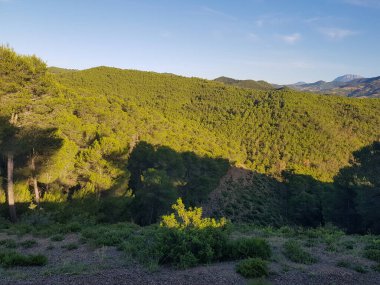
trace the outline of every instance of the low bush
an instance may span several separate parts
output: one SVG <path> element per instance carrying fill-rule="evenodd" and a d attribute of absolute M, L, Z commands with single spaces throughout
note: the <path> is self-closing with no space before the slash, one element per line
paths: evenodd
<path fill-rule="evenodd" d="M 284 255 L 290 260 L 297 263 L 310 264 L 314 263 L 318 260 L 314 257 L 309 253 L 302 249 L 301 245 L 297 242 L 293 240 L 288 240 L 284 245 Z"/>
<path fill-rule="evenodd" d="M 38 244 L 37 241 L 33 240 L 26 240 L 20 243 L 21 247 L 26 248 L 31 248 L 37 245 Z"/>
<path fill-rule="evenodd" d="M 266 276 L 270 275 L 269 274 L 268 265 L 266 261 L 265 261 L 260 258 L 248 258 L 250 259 L 246 259 L 239 262 L 236 267 L 236 271 L 243 276 L 247 278 L 256 278 Z"/>
<path fill-rule="evenodd" d="M 364 252 L 364 256 L 369 259 L 378 262 L 380 262 L 380 240 L 376 239 L 377 240 L 373 240 L 365 247 Z"/>
<path fill-rule="evenodd" d="M 187 229 L 183 230 L 177 229 L 160 229 L 160 233 L 158 242 L 159 250 L 162 254 L 159 261 L 162 264 L 172 264 L 179 268 L 188 268 L 200 264 L 209 263 L 213 261 L 218 261 L 223 259 L 225 255 L 225 251 L 227 244 L 227 235 L 222 229 L 216 228 L 206 228 L 204 229 Z"/>
<path fill-rule="evenodd" d="M 351 263 L 349 261 L 345 260 L 339 260 L 336 265 L 338 267 L 351 268 Z"/>
<path fill-rule="evenodd" d="M 64 246 L 60 247 L 68 250 L 74 250 L 79 248 L 77 247 L 79 247 L 77 243 L 68 243 L 70 244 L 62 245 Z"/>
<path fill-rule="evenodd" d="M 59 234 L 55 234 L 57 235 L 53 235 L 50 239 L 51 241 L 55 241 L 55 242 L 59 241 L 63 241 L 65 237 L 63 236 L 65 235 Z"/>
<path fill-rule="evenodd" d="M 375 261 L 380 262 L 380 250 L 378 249 L 365 249 L 364 256 L 365 254 L 365 257 L 371 260 Z"/>
<path fill-rule="evenodd" d="M 19 253 L 12 251 L 3 251 L 5 252 L 0 252 L 0 265 L 6 268 L 18 266 L 42 266 L 46 264 L 47 264 L 47 260 L 46 256 L 38 254 L 39 255 L 23 255 Z"/>
<path fill-rule="evenodd" d="M 7 248 L 16 248 L 18 246 L 16 242 L 17 241 L 15 241 L 11 239 L 3 239 L 5 240 L 0 240 L 0 246 Z"/>
<path fill-rule="evenodd" d="M 259 238 L 242 238 L 234 240 L 227 242 L 226 255 L 229 259 L 241 259 L 253 257 L 258 257 L 264 259 L 269 259 L 271 256 L 271 249 L 269 244 L 266 240 Z"/>
<path fill-rule="evenodd" d="M 90 242 L 97 246 L 113 246 L 120 247 L 126 239 L 127 241 L 139 227 L 135 225 L 131 224 L 123 223 L 119 223 L 121 224 L 117 224 L 105 226 L 96 226 L 86 229 L 82 231 L 82 236 L 85 240 Z"/>

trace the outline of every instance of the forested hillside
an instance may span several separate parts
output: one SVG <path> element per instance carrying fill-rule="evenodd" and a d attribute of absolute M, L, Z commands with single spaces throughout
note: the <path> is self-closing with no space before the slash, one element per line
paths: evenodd
<path fill-rule="evenodd" d="M 371 145 L 379 139 L 380 111 L 380 99 L 364 100 L 301 93 L 285 89 L 264 91 L 238 88 L 213 81 L 170 75 L 102 67 L 80 71 L 60 70 L 50 73 L 43 62 L 35 57 L 21 56 L 6 48 L 0 48 L 0 55 L 0 126 L 1 176 L 3 189 L 0 200 L 5 204 L 7 192 L 11 191 L 9 165 L 14 165 L 14 190 L 16 203 L 61 203 L 91 196 L 101 201 L 105 197 L 125 197 L 117 200 L 119 212 L 105 214 L 105 220 L 114 214 L 114 219 L 132 219 L 142 224 L 156 222 L 159 216 L 166 213 L 177 197 L 183 197 L 188 204 L 195 205 L 207 202 L 208 196 L 218 185 L 230 166 L 235 166 L 265 178 L 253 180 L 247 193 L 254 196 L 254 190 L 269 189 L 271 199 L 269 205 L 280 205 L 284 209 L 289 206 L 285 201 L 305 207 L 294 213 L 276 212 L 285 221 L 307 225 L 317 225 L 324 222 L 330 216 L 320 207 L 322 193 L 312 187 L 323 189 L 334 187 L 332 183 L 343 168 L 349 167 L 354 152 Z M 312 201 L 317 209 L 309 215 L 308 201 Z M 250 199 L 253 213 L 257 204 L 267 202 Z M 277 196 L 277 182 L 287 191 Z M 243 220 L 254 219 L 258 215 L 248 213 Z M 274 223 L 273 217 L 265 217 L 262 222 Z M 298 220 L 306 215 L 310 220 Z M 266 185 L 268 179 L 275 181 Z M 155 212 L 145 211 L 154 208 Z"/>
<path fill-rule="evenodd" d="M 258 81 L 252 80 L 238 80 L 231 78 L 222 76 L 215 79 L 213 80 L 215 81 L 230 85 L 237 87 L 254 89 L 259 90 L 270 90 L 275 88 L 268 82 L 262 80 Z"/>

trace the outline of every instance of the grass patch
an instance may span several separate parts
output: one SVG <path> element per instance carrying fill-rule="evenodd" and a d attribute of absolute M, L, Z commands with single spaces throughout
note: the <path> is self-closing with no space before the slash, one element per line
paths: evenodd
<path fill-rule="evenodd" d="M 0 240 L 0 246 L 10 249 L 11 248 L 17 248 L 18 245 L 17 242 L 11 239 L 3 239 L 5 240 Z"/>
<path fill-rule="evenodd" d="M 86 264 L 78 263 L 73 264 L 71 263 L 64 263 L 63 265 L 46 270 L 42 274 L 46 276 L 61 275 L 77 275 L 82 274 L 91 270 L 90 266 Z"/>
<path fill-rule="evenodd" d="M 52 241 L 56 242 L 63 241 L 65 239 L 64 235 L 60 234 L 56 234 L 54 235 L 49 239 Z"/>
<path fill-rule="evenodd" d="M 377 272 L 380 272 L 380 263 L 377 264 L 373 266 L 372 267 L 373 270 Z"/>
<path fill-rule="evenodd" d="M 354 265 L 356 266 L 352 267 L 352 269 L 359 273 L 362 273 L 363 274 L 368 272 L 368 270 L 364 267 L 360 265 Z"/>
<path fill-rule="evenodd" d="M 337 262 L 336 266 L 338 267 L 351 268 L 351 263 L 346 260 L 341 260 Z"/>
<path fill-rule="evenodd" d="M 247 278 L 256 278 L 266 276 L 270 275 L 269 274 L 268 263 L 260 258 L 250 258 L 241 261 L 237 264 L 236 268 L 236 272 Z"/>
<path fill-rule="evenodd" d="M 86 229 L 82 231 L 82 237 L 84 242 L 88 241 L 96 246 L 113 246 L 120 247 L 124 241 L 130 238 L 139 227 L 135 225 L 131 224 L 124 224 L 120 223 L 120 224 L 111 225 L 107 226 L 98 226 Z"/>
<path fill-rule="evenodd" d="M 296 263 L 309 264 L 316 263 L 317 259 L 303 249 L 299 243 L 293 240 L 288 240 L 288 241 L 284 243 L 284 255 L 290 260 Z"/>
<path fill-rule="evenodd" d="M 47 264 L 47 260 L 46 256 L 38 254 L 39 255 L 23 255 L 19 253 L 12 251 L 3 251 L 5 252 L 0 252 L 0 265 L 6 268 L 8 268 L 18 266 L 42 266 Z"/>
<path fill-rule="evenodd" d="M 229 241 L 227 244 L 227 251 L 226 255 L 231 259 L 241 259 L 253 257 L 258 257 L 264 259 L 269 259 L 271 256 L 271 249 L 269 244 L 266 240 L 259 238 L 240 238 L 240 239 Z"/>
<path fill-rule="evenodd" d="M 37 241 L 33 240 L 26 240 L 20 243 L 20 245 L 21 247 L 26 249 L 27 248 L 31 248 L 37 245 L 38 244 Z"/>
<path fill-rule="evenodd" d="M 247 285 L 271 285 L 271 283 L 267 280 L 263 278 L 256 278 L 258 279 L 254 279 L 248 280 Z"/>
<path fill-rule="evenodd" d="M 365 247 L 364 252 L 364 256 L 369 259 L 378 262 L 380 262 L 380 240 L 373 240 Z"/>
<path fill-rule="evenodd" d="M 78 244 L 76 243 L 68 243 L 70 244 L 63 245 L 60 247 L 68 250 L 74 250 L 79 248 Z"/>

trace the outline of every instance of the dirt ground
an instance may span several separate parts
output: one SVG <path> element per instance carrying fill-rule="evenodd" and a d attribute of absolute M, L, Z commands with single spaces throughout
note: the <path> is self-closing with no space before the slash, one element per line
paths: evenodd
<path fill-rule="evenodd" d="M 96 248 L 81 242 L 80 236 L 74 234 L 68 235 L 61 241 L 53 241 L 48 238 L 38 238 L 30 236 L 17 237 L 0 233 L 0 240 L 9 239 L 14 240 L 19 244 L 26 240 L 34 240 L 38 243 L 28 248 L 17 247 L 18 251 L 29 254 L 43 253 L 48 259 L 48 264 L 41 267 L 18 267 L 10 269 L 0 269 L 0 284 L 42 284 L 46 285 L 53 284 L 153 284 L 195 284 L 199 285 L 224 284 L 255 284 L 255 282 L 245 279 L 235 272 L 236 262 L 227 262 L 201 266 L 185 270 L 178 270 L 171 268 L 161 268 L 155 271 L 150 271 L 135 263 L 115 248 L 111 247 Z M 309 249 L 319 261 L 311 265 L 292 263 L 282 254 L 282 245 L 284 241 L 282 238 L 273 237 L 268 239 L 273 249 L 273 256 L 270 266 L 271 275 L 267 279 L 267 284 L 289 285 L 300 284 L 328 284 L 335 285 L 380 284 L 380 273 L 370 269 L 374 263 L 357 255 L 355 250 L 346 254 L 323 250 L 322 246 L 316 246 Z M 337 262 L 342 259 L 352 263 L 352 268 L 341 267 L 337 266 Z M 364 272 L 359 272 L 353 268 L 356 267 L 365 268 Z"/>

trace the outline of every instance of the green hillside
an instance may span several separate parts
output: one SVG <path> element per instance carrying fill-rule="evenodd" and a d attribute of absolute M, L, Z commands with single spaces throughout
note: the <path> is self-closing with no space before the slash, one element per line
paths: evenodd
<path fill-rule="evenodd" d="M 236 87 L 253 89 L 260 90 L 270 90 L 275 88 L 268 82 L 262 80 L 258 81 L 252 80 L 238 80 L 231 78 L 222 76 L 215 79 L 213 80 L 215 81 L 234 86 Z"/>
<path fill-rule="evenodd" d="M 348 167 L 354 152 L 371 144 L 379 138 L 380 112 L 380 99 L 364 100 L 317 95 L 288 90 L 260 90 L 240 88 L 213 81 L 171 75 L 101 67 L 80 71 L 48 72 L 45 64 L 35 57 L 21 56 L 6 48 L 0 48 L 0 118 L 2 122 L 0 129 L 1 170 L 3 189 L 7 188 L 7 165 L 11 156 L 14 157 L 16 202 L 33 202 L 58 203 L 90 196 L 100 199 L 105 196 L 126 198 L 117 204 L 121 212 L 106 213 L 106 219 L 123 217 L 147 224 L 154 222 L 161 215 L 167 212 L 173 201 L 180 195 L 189 204 L 205 203 L 209 194 L 215 189 L 231 165 L 263 176 L 244 188 L 246 195 L 256 195 L 250 189 L 266 189 L 270 201 L 251 199 L 250 205 L 265 204 L 260 211 L 267 211 L 273 205 L 283 205 L 287 195 L 276 195 L 278 182 L 298 199 L 289 200 L 297 204 L 300 192 L 294 177 L 306 177 L 323 188 L 330 183 L 343 167 Z M 297 214 L 288 217 L 276 210 L 275 216 L 282 215 L 284 221 L 290 217 L 294 223 L 314 225 L 315 217 L 312 222 L 298 221 Z M 36 202 L 35 186 L 39 189 L 42 198 Z M 254 219 L 258 215 L 248 213 L 243 220 Z M 313 200 L 320 192 L 307 193 Z M 147 216 L 143 209 L 156 209 Z M 274 217 L 264 217 L 263 221 L 273 222 Z M 5 203 L 4 193 L 0 200 Z M 107 207 L 116 211 L 116 206 Z M 273 181 L 266 185 L 267 179 Z"/>

